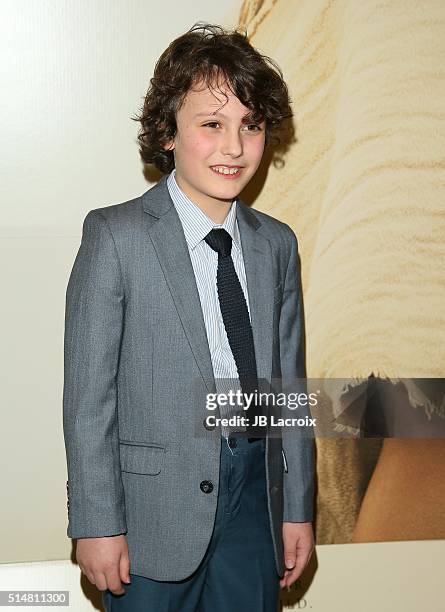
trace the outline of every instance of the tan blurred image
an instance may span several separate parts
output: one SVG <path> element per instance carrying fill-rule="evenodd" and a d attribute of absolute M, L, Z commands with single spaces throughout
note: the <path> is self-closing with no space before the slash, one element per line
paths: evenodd
<path fill-rule="evenodd" d="M 262 197 L 260 176 L 248 195 L 258 209 L 273 213 L 292 226 L 299 240 L 305 301 L 307 376 L 320 378 L 381 376 L 393 380 L 412 377 L 439 378 L 445 375 L 445 328 L 443 318 L 445 301 L 444 244 L 445 229 L 444 196 L 444 111 L 445 81 L 440 76 L 445 56 L 443 32 L 445 13 L 443 2 L 429 0 L 427 12 L 423 3 L 397 1 L 245 0 L 240 13 L 240 24 L 247 28 L 253 44 L 276 59 L 283 70 L 293 100 L 295 143 L 284 153 L 284 165 L 268 167 L 268 198 Z M 445 538 L 445 439 L 317 439 L 317 474 L 318 484 L 316 534 L 317 544 Z M 406 410 L 430 409 L 443 420 L 445 408 L 414 389 L 407 389 Z"/>

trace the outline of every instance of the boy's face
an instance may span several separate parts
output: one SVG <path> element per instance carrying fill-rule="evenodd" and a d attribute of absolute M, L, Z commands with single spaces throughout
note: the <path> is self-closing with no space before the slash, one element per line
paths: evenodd
<path fill-rule="evenodd" d="M 191 200 L 205 211 L 215 211 L 217 207 L 226 209 L 248 183 L 255 173 L 261 161 L 265 144 L 265 121 L 258 124 L 243 121 L 243 117 L 250 112 L 229 89 L 225 84 L 219 90 L 211 90 L 204 85 L 196 85 L 188 93 L 176 116 L 177 132 L 174 140 L 164 148 L 174 150 L 176 177 L 179 186 Z M 221 91 L 227 95 L 228 102 Z"/>

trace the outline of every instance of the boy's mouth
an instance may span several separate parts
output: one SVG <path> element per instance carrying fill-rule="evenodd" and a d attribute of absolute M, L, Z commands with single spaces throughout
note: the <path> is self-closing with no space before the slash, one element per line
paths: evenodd
<path fill-rule="evenodd" d="M 238 166 L 231 166 L 219 165 L 210 167 L 213 172 L 214 173 L 222 177 L 222 178 L 231 179 L 237 178 L 241 174 L 242 167 Z"/>

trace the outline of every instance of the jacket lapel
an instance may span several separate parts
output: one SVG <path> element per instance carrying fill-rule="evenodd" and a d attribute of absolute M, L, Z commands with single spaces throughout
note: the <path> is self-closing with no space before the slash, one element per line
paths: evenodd
<path fill-rule="evenodd" d="M 171 199 L 164 176 L 159 182 L 142 196 L 143 210 L 149 214 L 147 228 L 171 293 L 189 343 L 202 377 L 209 392 L 216 393 L 216 388 L 204 320 L 198 291 L 188 248 L 181 222 Z M 258 230 L 262 225 L 247 206 L 238 199 L 237 216 L 246 274 L 253 333 L 257 365 L 258 377 L 270 378 L 272 351 L 273 281 L 270 243 Z"/>
<path fill-rule="evenodd" d="M 247 286 L 257 367 L 258 378 L 264 378 L 270 380 L 272 370 L 273 318 L 274 297 L 273 292 L 274 284 L 273 275 L 271 246 L 269 241 L 263 234 L 261 230 L 261 223 L 248 206 L 238 198 L 237 216 L 247 281 Z"/>

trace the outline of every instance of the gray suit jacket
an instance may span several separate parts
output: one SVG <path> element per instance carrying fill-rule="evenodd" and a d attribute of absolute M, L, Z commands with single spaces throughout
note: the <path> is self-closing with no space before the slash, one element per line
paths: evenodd
<path fill-rule="evenodd" d="M 85 217 L 81 244 L 70 275 L 66 295 L 64 362 L 63 420 L 68 470 L 68 536 L 72 538 L 100 537 L 126 533 L 132 572 L 157 580 L 183 580 L 196 569 L 204 555 L 212 533 L 217 505 L 221 437 L 219 430 L 196 432 L 196 393 L 216 392 L 215 383 L 197 286 L 182 226 L 163 177 L 157 185 L 131 201 L 92 210 Z M 258 374 L 263 379 L 305 376 L 300 278 L 296 237 L 289 226 L 238 201 L 238 221 L 246 272 Z M 313 439 L 284 434 L 283 438 L 267 438 L 266 465 L 269 514 L 278 574 L 284 575 L 282 521 L 312 521 L 314 486 Z M 204 493 L 199 486 L 206 479 L 214 484 L 212 493 Z"/>

